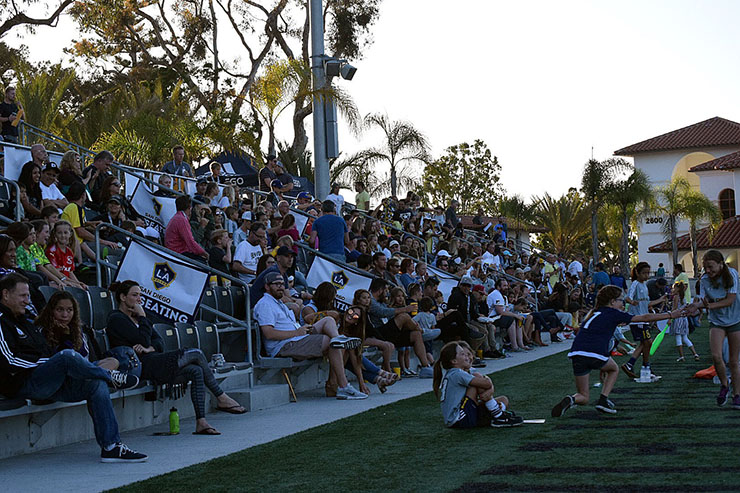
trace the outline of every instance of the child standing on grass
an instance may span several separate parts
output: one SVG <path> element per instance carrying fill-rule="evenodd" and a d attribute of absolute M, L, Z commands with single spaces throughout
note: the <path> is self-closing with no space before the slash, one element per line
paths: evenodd
<path fill-rule="evenodd" d="M 442 349 L 439 358 L 434 365 L 433 389 L 440 402 L 445 425 L 451 428 L 471 428 L 489 426 L 497 428 L 519 426 L 524 420 L 506 409 L 509 402 L 506 396 L 493 397 L 494 388 L 491 379 L 478 373 L 470 373 L 473 360 L 473 352 L 458 341 L 448 342 Z"/>
<path fill-rule="evenodd" d="M 683 349 L 684 345 L 692 352 L 695 360 L 698 361 L 699 357 L 692 342 L 688 339 L 689 331 L 688 317 L 683 316 L 675 319 L 671 323 L 669 334 L 675 336 L 677 350 L 679 355 L 677 362 L 684 362 L 685 360 Z M 684 298 L 685 294 L 686 286 L 683 282 L 675 282 L 672 287 L 672 306 L 673 310 L 682 309 L 687 305 Z"/>
<path fill-rule="evenodd" d="M 723 406 L 728 402 L 729 384 L 725 362 L 722 352 L 724 340 L 727 339 L 729 351 L 729 364 L 734 392 L 732 402 L 732 408 L 740 410 L 740 365 L 738 361 L 740 353 L 740 298 L 738 298 L 738 272 L 727 265 L 721 252 L 717 250 L 710 250 L 703 256 L 703 266 L 706 273 L 700 278 L 701 294 L 702 298 L 689 306 L 690 315 L 694 315 L 701 309 L 707 310 L 710 324 L 710 346 L 715 369 L 721 383 L 721 388 L 716 400 L 718 406 Z"/>
<path fill-rule="evenodd" d="M 622 289 L 611 284 L 600 288 L 595 302 L 596 307 L 587 314 L 583 325 L 576 336 L 568 356 L 572 363 L 577 391 L 575 395 L 567 395 L 551 411 L 552 418 L 562 416 L 567 410 L 575 405 L 586 405 L 589 401 L 589 377 L 591 370 L 600 370 L 605 376 L 600 397 L 595 407 L 602 412 L 613 414 L 617 412 L 614 403 L 608 398 L 618 377 L 618 367 L 610 355 L 610 344 L 616 327 L 621 324 L 647 322 L 676 318 L 682 315 L 680 309 L 670 313 L 633 315 L 623 311 L 625 301 L 622 297 Z"/>
<path fill-rule="evenodd" d="M 640 262 L 632 269 L 631 276 L 632 282 L 624 301 L 629 304 L 628 313 L 634 316 L 648 315 L 649 308 L 660 304 L 666 301 L 666 295 L 662 296 L 656 300 L 650 301 L 647 287 L 645 283 L 650 275 L 650 265 L 646 262 Z M 630 328 L 636 347 L 628 362 L 622 365 L 622 370 L 631 378 L 637 378 L 633 368 L 638 357 L 642 354 L 643 367 L 650 369 L 650 351 L 652 340 L 648 324 L 642 323 L 631 323 Z M 651 381 L 657 381 L 658 377 L 651 372 Z"/>

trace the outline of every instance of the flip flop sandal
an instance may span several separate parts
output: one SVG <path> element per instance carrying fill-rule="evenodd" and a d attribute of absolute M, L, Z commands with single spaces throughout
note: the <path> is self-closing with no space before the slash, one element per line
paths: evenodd
<path fill-rule="evenodd" d="M 244 407 L 240 405 L 235 405 L 237 406 L 225 407 L 217 407 L 216 409 L 220 411 L 232 414 L 243 414 L 247 412 L 245 408 Z"/>
<path fill-rule="evenodd" d="M 202 430 L 193 432 L 193 435 L 209 435 L 213 436 L 220 435 L 222 434 L 215 429 L 215 428 L 211 427 L 207 427 Z"/>

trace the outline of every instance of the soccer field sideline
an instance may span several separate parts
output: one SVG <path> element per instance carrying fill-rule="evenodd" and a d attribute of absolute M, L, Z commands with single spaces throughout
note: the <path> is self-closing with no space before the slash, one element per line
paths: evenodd
<path fill-rule="evenodd" d="M 411 378 L 390 386 L 385 394 L 380 394 L 373 385 L 371 398 L 361 401 L 339 401 L 323 397 L 323 388 L 300 394 L 298 403 L 248 413 L 242 416 L 233 416 L 222 413 L 212 413 L 208 415 L 209 422 L 223 434 L 215 437 L 193 436 L 189 433 L 194 429 L 194 419 L 182 419 L 180 436 L 153 437 L 152 432 L 165 430 L 167 425 L 160 425 L 123 433 L 122 437 L 128 445 L 149 455 L 148 462 L 140 464 L 102 464 L 98 462 L 99 449 L 93 440 L 87 441 L 16 457 L 0 460 L 1 477 L 9 491 L 38 491 L 44 489 L 81 492 L 103 490 L 122 486 L 247 449 L 389 404 L 431 391 L 431 379 Z M 486 373 L 497 372 L 565 351 L 570 347 L 570 341 L 527 352 L 513 353 L 510 358 L 486 361 L 488 367 L 477 370 Z M 44 474 L 37 475 L 29 474 L 29 470 L 43 470 Z"/>

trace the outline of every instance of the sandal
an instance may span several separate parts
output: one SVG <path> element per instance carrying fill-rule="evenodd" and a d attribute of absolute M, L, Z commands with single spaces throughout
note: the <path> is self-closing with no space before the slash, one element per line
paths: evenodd
<path fill-rule="evenodd" d="M 387 390 L 387 384 L 388 386 L 387 380 L 379 375 L 375 382 L 378 389 L 381 393 L 382 394 L 386 392 Z"/>
<path fill-rule="evenodd" d="M 216 429 L 212 427 L 208 427 L 203 429 L 202 430 L 193 432 L 193 435 L 209 435 L 213 436 L 220 435 L 222 434 L 216 430 Z"/>
<path fill-rule="evenodd" d="M 227 407 L 218 407 L 217 405 L 216 409 L 220 411 L 232 414 L 243 414 L 247 412 L 245 408 L 240 405 L 236 404 L 238 405 Z"/>

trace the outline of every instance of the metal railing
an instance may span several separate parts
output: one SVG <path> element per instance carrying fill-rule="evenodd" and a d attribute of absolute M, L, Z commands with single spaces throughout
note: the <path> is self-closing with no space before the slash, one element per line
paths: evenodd
<path fill-rule="evenodd" d="M 14 181 L 1 176 L 0 177 L 0 181 L 1 181 L 13 187 L 15 191 L 15 214 L 14 218 L 15 219 L 0 215 L 0 221 L 7 224 L 20 221 L 22 216 L 22 206 L 20 198 L 20 188 L 18 184 Z M 8 199 L 10 204 L 10 196 Z"/>
<path fill-rule="evenodd" d="M 101 258 L 100 232 L 101 228 L 111 229 L 124 235 L 132 240 L 148 246 L 154 249 L 207 272 L 209 276 L 216 275 L 229 280 L 233 284 L 242 286 L 245 292 L 245 320 L 240 320 L 215 308 L 201 304 L 200 308 L 214 314 L 219 318 L 232 324 L 231 327 L 223 328 L 216 326 L 218 333 L 238 332 L 246 329 L 247 355 L 245 360 L 253 365 L 252 333 L 251 318 L 250 286 L 242 280 L 229 274 L 218 270 L 208 265 L 170 250 L 165 247 L 137 235 L 132 234 L 125 230 L 109 223 L 101 223 L 96 226 L 95 233 L 96 277 L 97 285 L 102 287 L 102 272 L 101 267 L 108 267 L 116 270 L 120 267 Z M 249 369 L 250 386 L 254 385 L 253 370 Z"/>

